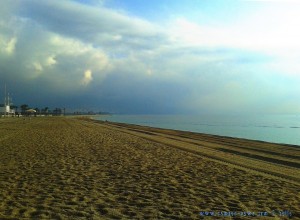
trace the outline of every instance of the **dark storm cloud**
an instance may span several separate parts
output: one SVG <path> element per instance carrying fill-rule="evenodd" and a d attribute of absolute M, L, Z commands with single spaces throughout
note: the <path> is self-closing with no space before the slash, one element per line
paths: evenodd
<path fill-rule="evenodd" d="M 12 10 L 5 15 L 10 18 L 4 23 L 4 13 L 1 17 L 2 23 L 0 35 L 1 57 L 0 62 L 1 72 L 0 76 L 1 82 L 6 82 L 15 97 L 15 101 L 19 103 L 27 102 L 32 105 L 49 105 L 84 106 L 98 107 L 117 112 L 155 112 L 174 111 L 177 101 L 172 104 L 167 104 L 166 99 L 172 100 L 171 94 L 165 91 L 170 87 L 171 93 L 175 92 L 172 88 L 172 82 L 164 83 L 147 79 L 146 73 L 148 68 L 137 56 L 150 48 L 156 48 L 165 37 L 159 33 L 158 28 L 150 23 L 137 18 L 129 17 L 117 12 L 103 8 L 95 8 L 69 1 L 22 1 L 18 7 L 6 7 Z M 133 51 L 137 54 L 132 56 Z"/>

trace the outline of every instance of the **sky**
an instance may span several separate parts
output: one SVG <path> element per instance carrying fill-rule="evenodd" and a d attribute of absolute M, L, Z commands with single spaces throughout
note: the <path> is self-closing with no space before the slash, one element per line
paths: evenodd
<path fill-rule="evenodd" d="M 219 113 L 300 114 L 300 2 L 290 0 L 209 0 L 154 0 L 148 1 L 128 0 L 0 0 L 0 99 L 4 98 L 4 85 L 6 84 L 15 105 L 27 104 L 32 107 L 65 108 L 70 111 L 77 110 L 109 111 L 113 113 L 130 114 L 186 114 Z"/>

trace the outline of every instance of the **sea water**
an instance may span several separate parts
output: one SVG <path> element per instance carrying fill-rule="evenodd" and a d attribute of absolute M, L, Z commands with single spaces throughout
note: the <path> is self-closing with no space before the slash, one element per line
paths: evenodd
<path fill-rule="evenodd" d="M 212 115 L 204 114 L 195 116 L 187 115 L 107 115 L 95 116 L 94 119 L 99 120 L 103 120 L 133 124 L 143 125 L 153 127 L 172 129 L 210 134 L 233 137 L 244 138 L 254 140 L 258 140 L 270 142 L 297 145 L 300 147 L 300 115 Z"/>

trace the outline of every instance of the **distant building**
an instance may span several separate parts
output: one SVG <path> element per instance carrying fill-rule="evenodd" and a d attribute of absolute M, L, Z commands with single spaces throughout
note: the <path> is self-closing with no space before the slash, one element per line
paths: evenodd
<path fill-rule="evenodd" d="M 11 109 L 11 104 L 12 106 L 10 95 L 9 97 L 9 93 L 6 94 L 6 85 L 5 87 L 4 100 L 4 104 L 0 104 L 0 114 L 1 116 L 10 115 L 15 115 L 15 110 L 13 109 Z"/>
<path fill-rule="evenodd" d="M 11 109 L 10 105 L 8 105 L 2 104 L 0 107 L 0 115 L 13 115 L 15 114 L 15 110 L 13 109 Z"/>

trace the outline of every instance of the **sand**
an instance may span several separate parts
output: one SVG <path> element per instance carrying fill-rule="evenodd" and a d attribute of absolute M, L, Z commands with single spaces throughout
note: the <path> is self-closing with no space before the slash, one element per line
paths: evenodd
<path fill-rule="evenodd" d="M 192 133 L 113 123 L 97 122 L 85 119 L 57 117 L 25 119 L 18 118 L 0 119 L 0 219 L 290 219 L 300 219 L 300 148 L 298 147 Z M 214 212 L 212 217 L 205 217 L 201 211 Z M 227 212 L 231 212 L 232 217 L 221 217 Z M 262 211 L 269 217 L 260 217 Z M 247 211 L 254 216 L 245 216 Z"/>

